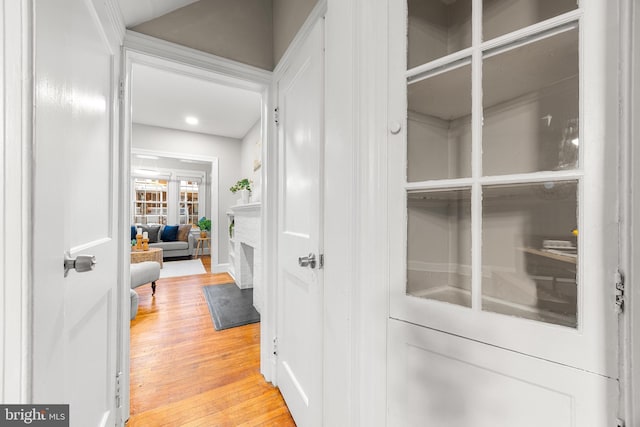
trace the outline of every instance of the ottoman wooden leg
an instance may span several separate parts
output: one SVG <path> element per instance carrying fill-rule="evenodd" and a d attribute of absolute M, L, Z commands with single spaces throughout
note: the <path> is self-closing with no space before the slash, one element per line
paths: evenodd
<path fill-rule="evenodd" d="M 155 294 L 156 288 L 156 283 L 154 280 L 151 285 L 152 289 L 152 296 L 156 295 Z"/>

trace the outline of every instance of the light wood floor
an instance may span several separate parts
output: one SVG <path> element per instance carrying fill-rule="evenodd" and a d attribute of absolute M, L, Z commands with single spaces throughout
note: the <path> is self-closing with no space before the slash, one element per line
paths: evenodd
<path fill-rule="evenodd" d="M 126 425 L 130 427 L 183 426 L 295 426 L 278 389 L 266 383 L 259 371 L 259 323 L 215 332 L 201 287 L 205 285 L 229 283 L 233 281 L 228 274 L 210 274 L 210 258 L 204 256 L 203 261 L 208 274 L 158 280 L 155 298 L 151 296 L 151 286 L 143 286 L 136 289 L 139 295 L 139 308 L 137 316 L 131 324 L 131 417 Z"/>

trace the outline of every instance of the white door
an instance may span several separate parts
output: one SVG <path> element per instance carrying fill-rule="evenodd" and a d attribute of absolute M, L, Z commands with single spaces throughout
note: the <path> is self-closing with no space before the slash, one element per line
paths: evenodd
<path fill-rule="evenodd" d="M 35 5 L 35 50 L 34 177 L 33 354 L 33 401 L 39 403 L 70 404 L 70 426 L 103 426 L 116 424 L 116 364 L 117 254 L 119 241 L 117 222 L 117 169 L 118 161 L 116 92 L 118 43 L 101 24 L 106 12 L 101 1 L 96 7 L 91 0 L 36 0 Z M 85 272 L 70 270 L 66 276 L 63 266 L 65 253 L 74 258 L 86 254 L 96 257 L 95 269 Z"/>
<path fill-rule="evenodd" d="M 323 276 L 319 258 L 322 251 L 322 184 L 323 122 L 323 21 L 317 23 L 304 44 L 296 54 L 278 84 L 279 130 L 279 204 L 278 261 L 277 339 L 277 383 L 293 417 L 299 426 L 322 425 L 322 334 Z M 315 263 L 298 259 L 315 255 Z"/>
<path fill-rule="evenodd" d="M 390 0 L 389 119 L 403 123 L 402 132 L 390 133 L 388 148 L 390 241 L 389 399 L 391 425 L 613 425 L 616 409 L 615 380 L 618 376 L 618 316 L 615 301 L 615 276 L 618 259 L 617 198 L 617 82 L 616 33 L 604 30 L 616 20 L 616 8 L 597 1 L 434 1 Z M 442 400 L 459 403 L 443 407 Z"/>

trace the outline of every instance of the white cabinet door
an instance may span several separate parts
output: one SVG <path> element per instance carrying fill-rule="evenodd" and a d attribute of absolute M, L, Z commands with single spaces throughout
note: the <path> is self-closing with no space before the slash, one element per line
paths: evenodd
<path fill-rule="evenodd" d="M 33 402 L 70 404 L 70 426 L 110 426 L 116 424 L 116 328 L 118 253 L 117 195 L 117 71 L 118 42 L 101 23 L 105 16 L 104 4 L 96 5 L 88 0 L 37 0 L 35 4 L 35 36 L 34 191 L 33 342 Z M 65 252 L 73 258 L 83 254 L 95 255 L 96 263 L 94 270 L 81 273 L 72 269 L 66 276 L 63 267 Z"/>
<path fill-rule="evenodd" d="M 450 348 L 439 355 L 452 358 L 463 345 L 460 337 L 492 346 L 498 352 L 511 352 L 557 364 L 614 379 L 618 377 L 618 316 L 615 301 L 615 277 L 618 262 L 617 195 L 617 51 L 616 6 L 596 1 L 490 1 L 390 0 L 389 118 L 404 123 L 403 132 L 389 136 L 388 152 L 390 217 L 390 316 L 409 328 L 409 324 L 424 326 L 449 337 Z M 422 352 L 409 352 L 428 365 L 424 369 L 457 369 L 455 363 L 439 362 Z M 615 396 L 585 405 L 596 414 L 610 414 L 609 408 L 616 403 Z M 402 346 L 393 345 L 393 335 L 389 347 L 391 363 L 404 363 Z M 453 377 L 442 385 L 454 391 L 460 386 Z M 409 371 L 405 377 L 414 383 L 422 373 Z M 521 401 L 513 395 L 503 403 Z"/>
<path fill-rule="evenodd" d="M 277 383 L 296 423 L 301 426 L 322 426 L 322 332 L 323 278 L 319 257 L 322 247 L 322 193 L 321 189 L 323 140 L 323 24 L 321 20 L 316 25 L 299 51 L 294 55 L 288 68 L 278 83 L 279 129 L 279 188 L 278 281 L 277 320 L 278 348 Z M 299 257 L 316 256 L 315 265 L 299 265 Z"/>

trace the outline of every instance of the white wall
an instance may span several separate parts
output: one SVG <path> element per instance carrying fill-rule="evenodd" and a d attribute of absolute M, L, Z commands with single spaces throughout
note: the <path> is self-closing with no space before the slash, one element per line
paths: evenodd
<path fill-rule="evenodd" d="M 277 64 L 288 47 L 316 4 L 318 0 L 273 0 L 273 45 L 274 63 Z"/>
<path fill-rule="evenodd" d="M 219 203 L 218 218 L 212 218 L 212 232 L 219 233 L 218 247 L 219 263 L 223 264 L 228 262 L 228 244 L 225 232 L 227 224 L 226 213 L 232 205 L 235 205 L 238 197 L 228 190 L 239 178 L 239 172 L 241 165 L 241 149 L 242 141 L 238 139 L 195 133 L 137 124 L 132 125 L 132 148 L 137 149 L 154 150 L 162 152 L 171 152 L 214 157 L 219 158 Z"/>
<path fill-rule="evenodd" d="M 261 201 L 261 169 L 254 170 L 254 162 L 257 161 L 261 162 L 262 143 L 261 120 L 258 120 L 248 132 L 242 140 L 240 176 L 237 178 L 249 178 L 252 182 L 252 195 L 251 201 L 256 202 Z"/>

